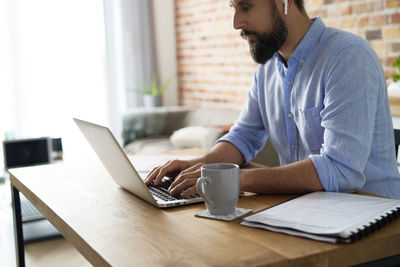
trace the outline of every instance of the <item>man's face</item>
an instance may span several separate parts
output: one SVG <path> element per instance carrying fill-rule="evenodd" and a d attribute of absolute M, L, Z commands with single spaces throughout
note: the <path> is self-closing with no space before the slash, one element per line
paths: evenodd
<path fill-rule="evenodd" d="M 250 47 L 250 52 L 253 60 L 260 64 L 264 64 L 278 51 L 285 41 L 288 33 L 288 29 L 277 8 L 274 0 L 231 0 L 231 5 L 235 8 L 234 23 L 234 27 L 241 30 L 240 35 L 244 38 L 248 40 Z"/>

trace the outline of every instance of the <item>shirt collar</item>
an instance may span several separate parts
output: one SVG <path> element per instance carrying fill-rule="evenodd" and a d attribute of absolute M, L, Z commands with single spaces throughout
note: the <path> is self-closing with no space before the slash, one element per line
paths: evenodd
<path fill-rule="evenodd" d="M 306 59 L 309 54 L 314 50 L 320 37 L 320 36 L 326 27 L 321 18 L 317 17 L 316 18 L 312 18 L 313 23 L 301 41 L 297 46 L 290 59 L 289 60 L 288 65 L 290 65 L 291 61 L 295 60 L 299 62 Z M 275 56 L 279 62 L 283 63 L 283 62 L 278 53 L 275 53 Z"/>

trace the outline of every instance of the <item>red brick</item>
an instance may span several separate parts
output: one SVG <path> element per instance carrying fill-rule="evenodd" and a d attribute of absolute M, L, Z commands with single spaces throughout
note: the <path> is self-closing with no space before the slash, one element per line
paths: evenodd
<path fill-rule="evenodd" d="M 375 16 L 371 16 L 369 19 L 369 24 L 372 26 L 380 26 L 387 25 L 388 21 L 388 16 L 386 15 L 379 15 Z"/>
<path fill-rule="evenodd" d="M 308 0 L 308 5 L 311 6 L 320 6 L 324 4 L 324 0 Z"/>
<path fill-rule="evenodd" d="M 389 45 L 385 42 L 373 42 L 372 41 L 371 46 L 375 51 L 378 55 L 378 56 L 383 58 L 388 52 L 389 50 Z"/>
<path fill-rule="evenodd" d="M 400 7 L 400 0 L 386 0 L 386 7 L 389 8 Z"/>
<path fill-rule="evenodd" d="M 327 19 L 323 21 L 325 22 L 324 23 L 327 25 L 325 26 L 337 28 L 338 26 L 337 20 L 335 19 Z"/>
<path fill-rule="evenodd" d="M 340 24 L 340 28 L 346 29 L 347 28 L 351 28 L 356 25 L 355 24 L 356 19 L 355 17 L 352 17 L 348 18 L 340 19 L 339 26 Z"/>
<path fill-rule="evenodd" d="M 327 13 L 326 17 L 333 17 L 337 18 L 340 17 L 340 8 L 338 8 L 338 6 L 334 4 L 330 5 L 326 5 L 326 15 Z"/>
<path fill-rule="evenodd" d="M 357 14 L 361 14 L 366 13 L 373 11 L 374 8 L 372 4 L 367 2 L 368 3 L 364 3 L 358 4 L 353 6 L 352 11 L 353 9 L 353 13 Z"/>
<path fill-rule="evenodd" d="M 352 7 L 350 5 L 346 5 L 346 6 L 340 8 L 340 13 L 342 16 L 351 15 L 352 13 Z"/>
<path fill-rule="evenodd" d="M 364 27 L 368 25 L 369 19 L 368 17 L 361 17 L 360 19 L 359 17 L 358 26 L 359 27 Z"/>
<path fill-rule="evenodd" d="M 400 52 L 400 43 L 395 43 L 391 44 L 391 51 L 394 52 Z"/>
<path fill-rule="evenodd" d="M 383 1 L 373 1 L 375 2 L 374 5 L 374 10 L 377 11 L 384 10 L 385 8 L 385 1 L 381 0 Z"/>
<path fill-rule="evenodd" d="M 319 10 L 314 10 L 310 12 L 310 16 L 313 17 L 321 17 L 323 18 L 327 16 L 327 11 L 324 9 L 317 9 Z"/>
<path fill-rule="evenodd" d="M 384 31 L 384 36 L 383 34 L 384 39 L 395 39 L 400 38 L 400 27 L 396 26 L 392 26 L 388 28 L 385 28 Z"/>
<path fill-rule="evenodd" d="M 400 23 L 400 13 L 394 13 L 396 14 L 392 14 L 390 18 L 391 19 L 391 23 L 396 23 L 396 24 Z"/>
<path fill-rule="evenodd" d="M 397 58 L 398 57 L 389 57 L 385 59 L 385 65 L 388 66 L 392 66 L 394 62 Z"/>

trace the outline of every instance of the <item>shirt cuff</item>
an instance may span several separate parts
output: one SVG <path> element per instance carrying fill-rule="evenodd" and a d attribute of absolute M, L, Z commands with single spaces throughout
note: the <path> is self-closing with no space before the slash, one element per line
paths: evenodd
<path fill-rule="evenodd" d="M 325 155 L 319 155 L 313 154 L 315 155 L 310 155 L 310 157 L 316 169 L 321 183 L 325 190 L 325 191 L 330 192 L 339 192 L 339 186 L 338 181 L 335 170 L 334 170 L 330 161 Z"/>

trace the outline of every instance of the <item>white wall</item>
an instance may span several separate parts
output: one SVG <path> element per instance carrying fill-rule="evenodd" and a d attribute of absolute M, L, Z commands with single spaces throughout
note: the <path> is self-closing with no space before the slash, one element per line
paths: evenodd
<path fill-rule="evenodd" d="M 163 99 L 163 104 L 167 106 L 176 105 L 178 104 L 178 96 L 177 79 L 178 75 L 177 71 L 176 48 L 175 19 L 175 15 L 174 0 L 153 0 L 152 4 L 154 21 L 155 35 L 155 46 L 157 62 L 157 72 L 161 83 L 166 81 L 172 76 L 176 77 L 164 94 Z"/>
<path fill-rule="evenodd" d="M 0 139 L 3 139 L 4 132 L 12 132 L 15 138 L 33 138 L 42 136 L 61 137 L 63 142 L 63 147 L 66 156 L 76 151 L 82 155 L 82 145 L 88 144 L 73 122 L 72 117 L 78 117 L 104 124 L 108 122 L 105 73 L 104 19 L 102 2 L 97 0 L 72 0 L 66 1 L 56 0 L 0 0 L 0 25 L 0 62 L 0 98 L 2 102 L 0 121 Z"/>

